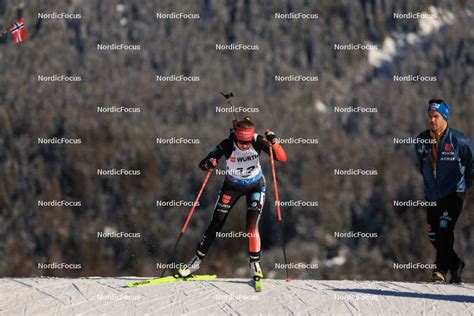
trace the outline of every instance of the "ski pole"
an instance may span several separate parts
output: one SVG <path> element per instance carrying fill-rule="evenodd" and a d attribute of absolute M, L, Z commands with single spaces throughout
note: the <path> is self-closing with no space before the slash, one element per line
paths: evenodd
<path fill-rule="evenodd" d="M 209 169 L 209 170 L 202 184 L 199 192 L 187 217 L 187 218 L 180 232 L 180 234 L 174 246 L 171 254 L 169 259 L 162 272 L 160 277 L 163 277 L 166 272 L 168 268 L 168 266 L 174 259 L 177 249 L 178 244 L 185 232 L 188 224 L 196 208 L 198 202 L 207 183 L 212 171 L 214 168 L 214 166 Z"/>
<path fill-rule="evenodd" d="M 274 188 L 276 205 L 279 224 L 280 224 L 281 234 L 283 252 L 286 270 L 286 277 L 287 275 L 286 281 L 289 282 L 290 280 L 287 259 L 285 242 L 284 227 L 281 214 L 280 206 L 280 202 L 277 182 L 276 175 L 275 165 L 274 161 L 273 150 L 270 143 L 270 155 L 272 174 Z M 270 130 L 268 127 L 266 130 L 268 133 Z"/>

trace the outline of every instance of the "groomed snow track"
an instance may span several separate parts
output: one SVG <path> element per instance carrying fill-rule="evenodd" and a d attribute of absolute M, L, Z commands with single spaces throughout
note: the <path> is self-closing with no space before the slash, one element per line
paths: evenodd
<path fill-rule="evenodd" d="M 294 280 L 288 283 L 283 280 L 263 279 L 263 292 L 256 293 L 247 279 L 218 279 L 210 281 L 194 281 L 126 288 L 126 283 L 144 279 L 135 277 L 124 277 L 112 278 L 93 277 L 89 278 L 0 278 L 0 315 L 178 315 L 186 314 L 201 315 L 286 315 L 290 314 L 303 315 L 474 315 L 474 284 L 457 285 L 376 281 L 344 281 Z"/>

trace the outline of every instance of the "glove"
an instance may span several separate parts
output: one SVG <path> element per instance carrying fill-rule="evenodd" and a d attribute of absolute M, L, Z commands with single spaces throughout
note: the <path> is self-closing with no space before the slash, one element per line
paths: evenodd
<path fill-rule="evenodd" d="M 265 132 L 265 134 L 267 141 L 268 141 L 272 144 L 276 144 L 275 143 L 277 139 L 275 133 L 269 130 Z"/>
<path fill-rule="evenodd" d="M 203 159 L 199 164 L 200 169 L 204 171 L 208 171 L 212 166 L 212 168 L 216 166 L 217 164 L 217 163 L 216 159 L 212 158 L 208 158 L 210 159 Z"/>

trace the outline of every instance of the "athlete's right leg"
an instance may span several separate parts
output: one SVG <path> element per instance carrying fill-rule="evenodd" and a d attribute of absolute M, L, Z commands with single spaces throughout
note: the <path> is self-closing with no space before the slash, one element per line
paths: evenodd
<path fill-rule="evenodd" d="M 184 269 L 179 269 L 178 272 L 181 276 L 187 276 L 199 269 L 201 260 L 203 260 L 206 254 L 216 237 L 216 234 L 221 231 L 225 223 L 227 217 L 231 209 L 242 195 L 241 192 L 229 189 L 224 184 L 219 192 L 211 222 L 202 237 L 200 242 L 198 244 L 195 256 L 191 260 Z"/>
<path fill-rule="evenodd" d="M 216 233 L 221 231 L 225 223 L 227 217 L 230 211 L 235 204 L 242 195 L 242 193 L 237 191 L 226 189 L 224 185 L 218 195 L 213 216 L 211 222 L 203 235 L 201 240 L 198 245 L 196 253 L 201 259 L 205 256 L 211 245 L 216 237 Z"/>

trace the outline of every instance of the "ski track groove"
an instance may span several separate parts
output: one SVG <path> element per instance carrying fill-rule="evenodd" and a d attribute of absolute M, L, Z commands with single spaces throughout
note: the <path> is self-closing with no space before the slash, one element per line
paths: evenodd
<path fill-rule="evenodd" d="M 38 292 L 51 298 L 55 300 L 56 300 L 64 305 L 66 305 L 65 302 L 64 302 L 53 295 L 50 294 L 42 290 L 37 288 L 36 286 L 27 284 L 17 280 L 14 280 L 14 281 L 24 285 L 32 288 Z"/>
<path fill-rule="evenodd" d="M 397 308 L 393 302 L 390 301 L 392 300 L 388 300 L 388 298 L 384 296 L 382 296 L 383 300 L 387 304 L 393 307 L 394 310 L 397 311 L 398 315 L 403 315 L 403 312 L 399 309 L 401 308 Z M 378 304 L 381 306 L 381 303 Z M 381 310 L 383 311 L 382 307 Z"/>
<path fill-rule="evenodd" d="M 49 315 L 53 314 L 66 315 L 203 315 L 246 315 L 250 314 L 269 315 L 398 315 L 474 315 L 474 304 L 469 301 L 473 294 L 474 288 L 470 285 L 460 285 L 420 283 L 349 281 L 312 282 L 308 280 L 295 280 L 287 284 L 284 280 L 263 280 L 263 293 L 258 293 L 244 280 L 220 279 L 221 282 L 201 281 L 179 282 L 133 289 L 123 287 L 120 280 L 116 278 L 104 279 L 39 279 L 12 279 L 4 280 L 7 290 L 1 289 L 2 293 L 7 293 L 0 302 L 0 315 Z M 341 300 L 336 298 L 334 290 L 339 290 L 343 293 L 359 295 L 377 296 L 377 299 Z M 101 300 L 93 298 L 92 294 L 103 295 L 135 295 L 138 299 L 133 301 L 122 299 Z M 242 296 L 256 295 L 257 299 L 237 297 Z M 229 299 L 216 297 L 220 294 L 228 295 Z M 362 289 L 353 293 L 347 289 Z M 456 296 L 467 297 L 467 299 L 456 299 Z M 384 291 L 393 291 L 385 296 Z M 380 291 L 374 293 L 369 290 Z"/>
<path fill-rule="evenodd" d="M 326 301 L 320 301 L 318 302 L 314 305 L 308 305 L 308 306 L 305 310 L 301 311 L 298 311 L 299 314 L 311 314 L 311 312 L 317 311 L 323 314 L 325 313 L 323 308 L 322 310 L 320 306 L 317 305 L 326 306 L 326 302 L 329 302 L 329 300 L 324 300 Z"/>
<path fill-rule="evenodd" d="M 343 303 L 346 307 L 348 311 L 349 313 L 350 311 L 350 315 L 357 315 L 358 313 L 358 308 L 354 306 L 354 305 L 351 301 L 347 302 L 345 301 L 347 300 L 342 300 Z M 354 314 L 351 310 L 350 306 L 352 306 L 355 310 L 357 314 Z"/>
<path fill-rule="evenodd" d="M 394 303 L 385 296 L 382 296 L 382 297 L 386 304 L 390 305 L 398 314 L 399 315 L 403 315 L 403 313 L 400 308 L 397 308 Z M 383 283 L 382 286 L 383 287 L 391 291 L 400 292 L 399 289 L 392 287 L 389 285 L 402 288 L 406 290 L 407 288 L 400 286 L 392 282 L 387 282 L 389 283 L 385 285 Z M 384 311 L 381 307 L 382 304 L 379 301 L 378 305 L 379 305 L 382 312 Z M 381 291 L 383 291 L 382 287 L 380 290 Z M 415 291 L 413 288 L 411 291 Z M 403 301 L 400 303 L 403 304 Z M 377 285 L 380 286 L 380 284 Z"/>
<path fill-rule="evenodd" d="M 474 312 L 472 312 L 470 311 L 469 310 L 473 308 L 474 306 L 474 304 L 470 306 L 465 310 L 464 309 L 463 314 L 465 312 L 469 312 L 469 315 L 474 315 Z"/>
<path fill-rule="evenodd" d="M 108 303 L 95 306 L 94 306 L 87 310 L 78 312 L 77 314 L 73 314 L 76 315 L 85 315 L 85 314 L 97 309 L 105 307 L 115 303 L 117 303 L 117 302 L 112 300 L 112 301 Z M 98 313 L 94 313 L 94 315 L 100 314 Z"/>
<path fill-rule="evenodd" d="M 227 306 L 228 306 L 229 309 L 235 313 L 235 315 L 240 315 L 238 316 L 242 315 L 236 310 L 228 303 L 224 304 Z"/>
<path fill-rule="evenodd" d="M 60 286 L 60 287 L 69 288 L 71 284 L 68 284 L 68 281 L 62 281 L 58 283 L 54 281 L 58 281 L 61 279 L 49 278 L 44 278 L 45 281 L 52 282 L 42 286 L 38 286 L 33 284 L 30 284 L 16 280 L 9 280 L 11 283 L 18 284 L 18 283 L 28 288 L 39 292 L 43 294 L 50 295 L 43 289 Z M 49 296 L 51 297 L 43 298 L 39 297 L 35 300 L 42 300 L 42 304 L 47 303 L 49 304 L 52 301 L 58 300 L 65 304 L 67 304 L 55 296 Z M 8 292 L 10 296 L 16 296 L 22 294 L 17 294 L 17 292 L 22 292 L 23 290 L 12 292 Z M 33 291 L 28 293 L 24 294 L 26 296 L 31 295 L 33 299 L 34 297 Z M 71 301 L 71 296 L 69 296 L 69 301 Z M 68 306 L 73 306 L 72 304 Z M 60 308 L 57 309 L 60 310 Z"/>
<path fill-rule="evenodd" d="M 205 297 L 205 299 L 186 306 L 186 312 L 190 314 L 196 313 L 201 310 L 210 308 L 214 306 L 219 306 L 219 307 L 220 309 L 223 308 L 219 305 L 222 305 L 222 303 L 223 302 L 219 301 L 216 303 L 209 305 L 205 305 L 204 303 L 202 308 L 199 308 L 192 311 L 189 311 L 189 307 L 190 308 L 194 305 L 202 303 L 203 300 L 209 299 L 209 297 Z M 228 304 L 227 302 L 226 304 Z"/>
<path fill-rule="evenodd" d="M 155 298 L 154 298 L 148 301 L 137 304 L 137 306 L 140 306 L 144 304 L 150 304 L 152 302 L 156 301 L 160 299 L 163 299 L 163 297 L 157 297 Z M 169 298 L 173 297 L 176 297 L 177 295 L 177 293 L 170 295 L 165 298 L 171 297 Z M 163 308 L 167 306 L 169 306 L 175 303 L 176 302 L 173 302 L 169 304 L 164 306 Z M 160 309 L 162 309 L 161 307 Z"/>
<path fill-rule="evenodd" d="M 69 308 L 73 310 L 71 312 L 75 315 L 81 315 L 82 313 L 86 313 L 90 311 L 90 310 L 97 309 L 100 307 L 111 305 L 113 303 L 117 303 L 117 301 L 111 300 L 111 302 L 110 303 L 102 304 L 93 307 L 85 311 L 81 311 L 77 313 L 73 311 L 75 310 L 75 308 L 81 305 L 93 302 L 99 302 L 96 295 L 96 299 L 92 299 L 92 300 L 86 297 L 72 281 L 72 283 L 73 287 L 79 292 L 80 292 L 82 296 L 87 300 L 83 301 L 79 301 L 73 304 L 69 305 Z M 103 283 L 96 281 L 98 280 L 93 280 L 98 284 L 102 285 L 99 289 L 99 290 L 106 286 L 113 289 L 121 294 L 125 294 L 119 290 L 118 289 Z M 103 294 L 106 295 L 111 295 L 109 294 Z"/>
<path fill-rule="evenodd" d="M 176 298 L 171 300 L 173 301 L 155 311 L 158 311 L 164 309 L 168 307 L 174 308 L 175 305 L 179 305 L 179 295 L 180 291 L 178 286 L 177 285 L 177 284 L 170 283 L 170 286 L 174 285 L 174 290 L 176 290 L 175 294 L 169 295 L 165 298 Z M 156 301 L 160 299 L 163 299 L 163 297 L 159 297 L 149 301 L 143 302 L 136 306 L 140 306 L 144 304 L 148 304 L 151 302 Z M 197 288 L 199 289 L 191 290 L 191 293 L 196 292 L 201 292 L 201 289 Z M 188 295 L 186 291 L 183 291 L 183 295 Z"/>
<path fill-rule="evenodd" d="M 72 285 L 81 295 L 83 297 L 87 300 L 85 301 L 89 301 L 89 300 L 82 292 L 77 285 L 73 282 L 72 281 Z"/>
<path fill-rule="evenodd" d="M 305 311 L 313 311 L 316 309 L 319 311 L 324 313 L 324 311 L 319 308 L 318 304 L 324 306 L 324 303 L 327 301 L 322 302 L 318 302 L 316 305 L 312 305 L 307 303 L 300 298 L 297 295 L 293 289 L 303 290 L 308 292 L 310 293 L 314 293 L 318 291 L 320 289 L 313 287 L 315 286 L 309 286 L 312 288 L 316 290 L 317 291 L 313 291 L 308 289 L 302 288 L 300 286 L 296 286 L 293 284 L 292 284 L 285 286 L 285 288 L 288 292 L 294 296 L 297 296 L 298 299 L 298 300 L 302 302 L 306 308 Z M 270 291 L 265 291 L 266 295 Z M 285 294 L 284 299 L 288 298 Z M 330 295 L 325 293 L 325 295 L 330 296 Z M 303 283 L 304 286 L 307 283 Z M 281 296 L 284 293 L 280 293 Z M 280 300 L 278 300 L 278 303 L 280 303 Z M 300 314 L 300 311 L 298 311 L 298 314 Z M 292 311 L 291 314 L 295 314 Z M 278 285 L 277 283 L 274 285 Z"/>
<path fill-rule="evenodd" d="M 473 308 L 474 307 L 474 303 L 471 303 L 471 305 L 468 305 L 468 303 L 464 302 L 464 304 L 466 307 L 467 308 L 463 311 L 466 312 Z M 474 313 L 470 312 L 469 311 L 470 315 L 474 315 L 472 314 Z"/>
<path fill-rule="evenodd" d="M 100 304 L 96 306 L 92 306 L 92 307 L 84 311 L 81 311 L 77 313 L 72 313 L 75 315 L 84 315 L 87 313 L 89 313 L 94 310 L 102 309 L 107 306 L 109 306 L 113 304 L 117 305 L 118 301 L 111 300 L 110 302 L 104 304 Z M 115 287 L 99 282 L 95 279 L 94 282 L 102 286 L 100 288 L 104 287 L 104 286 L 112 289 L 113 290 L 122 294 L 128 295 L 121 291 Z M 90 302 L 92 300 L 88 300 L 86 301 L 82 301 L 72 305 L 70 307 L 74 308 L 73 309 L 79 305 Z M 123 307 L 121 304 L 118 308 L 122 309 Z M 111 310 L 106 313 L 110 313 L 114 310 L 113 309 Z M 94 302 L 100 300 L 93 300 Z M 99 314 L 105 314 L 103 312 Z M 106 295 L 111 295 L 109 294 L 103 294 Z M 97 314 L 99 313 L 93 313 L 93 314 Z"/>
<path fill-rule="evenodd" d="M 206 295 L 210 296 L 210 294 L 212 294 L 213 291 L 209 292 L 211 293 L 207 293 L 206 292 L 202 290 L 207 287 L 202 284 L 200 284 L 198 285 L 202 288 L 200 289 L 199 290 L 200 294 L 201 292 L 206 294 Z M 199 304 L 206 299 L 208 299 L 208 297 L 205 297 L 203 300 L 199 301 L 193 303 L 188 306 L 187 307 L 187 308 L 191 308 L 194 305 Z"/>
<path fill-rule="evenodd" d="M 290 292 L 289 294 L 294 295 L 294 291 L 290 288 L 295 286 L 293 285 L 287 285 L 283 288 L 287 291 L 278 293 L 276 294 L 278 295 L 272 296 L 274 301 L 275 299 L 278 305 L 279 305 L 290 314 L 292 315 L 296 314 L 291 310 L 290 310 L 288 306 L 291 305 L 295 305 L 292 301 L 288 301 L 288 296 L 288 292 Z M 275 291 L 276 287 L 279 283 L 274 283 L 275 287 L 271 288 L 272 292 L 268 293 L 270 291 L 265 291 L 266 295 L 268 295 Z M 307 309 L 312 309 L 316 306 L 308 305 L 306 302 L 302 301 L 305 306 L 307 306 Z M 281 310 L 279 309 L 275 311 L 276 315 L 280 315 L 281 314 Z M 284 282 L 286 281 L 282 281 L 280 282 Z"/>
<path fill-rule="evenodd" d="M 295 297 L 298 301 L 302 302 L 305 306 L 310 306 L 309 304 L 302 299 L 300 295 L 297 295 L 293 289 L 291 289 L 296 287 L 292 286 L 287 286 L 287 288 L 293 297 Z"/>

